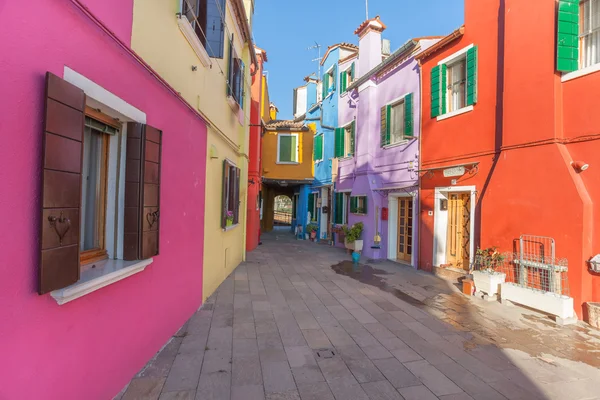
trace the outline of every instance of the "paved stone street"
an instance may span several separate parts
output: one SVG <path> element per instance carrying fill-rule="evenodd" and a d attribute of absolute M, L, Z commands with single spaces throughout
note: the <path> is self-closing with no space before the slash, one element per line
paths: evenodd
<path fill-rule="evenodd" d="M 462 295 L 456 286 L 432 275 L 390 262 L 367 263 L 354 272 L 348 255 L 338 249 L 294 239 L 291 235 L 276 232 L 263 237 L 263 244 L 220 286 L 218 290 L 157 355 L 131 382 L 116 399 L 205 400 L 315 400 L 540 399 L 600 399 L 600 333 L 583 324 L 561 328 L 540 314 L 517 307 L 509 307 Z"/>

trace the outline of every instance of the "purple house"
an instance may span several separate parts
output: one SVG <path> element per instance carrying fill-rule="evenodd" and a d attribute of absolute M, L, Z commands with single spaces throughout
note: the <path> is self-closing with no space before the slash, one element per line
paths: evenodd
<path fill-rule="evenodd" d="M 358 60 L 341 60 L 339 70 L 342 75 L 354 64 L 353 82 L 348 74 L 339 96 L 338 118 L 339 126 L 336 130 L 334 171 L 335 191 L 334 218 L 337 225 L 351 225 L 358 222 L 364 223 L 362 256 L 375 259 L 388 259 L 417 266 L 418 187 L 420 116 L 420 70 L 414 56 L 437 42 L 439 38 L 417 38 L 408 41 L 395 52 L 390 54 L 388 41 L 382 41 L 382 33 L 387 27 L 376 17 L 361 24 L 355 32 L 359 38 Z M 338 240 L 337 246 L 345 245 Z"/>

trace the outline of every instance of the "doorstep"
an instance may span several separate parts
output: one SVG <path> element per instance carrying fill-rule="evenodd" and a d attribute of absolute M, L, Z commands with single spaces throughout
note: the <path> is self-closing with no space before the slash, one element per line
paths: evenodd
<path fill-rule="evenodd" d="M 468 275 L 467 271 L 461 269 L 450 267 L 439 267 L 433 266 L 433 273 L 434 275 L 443 279 L 447 281 L 455 282 L 459 282 Z"/>

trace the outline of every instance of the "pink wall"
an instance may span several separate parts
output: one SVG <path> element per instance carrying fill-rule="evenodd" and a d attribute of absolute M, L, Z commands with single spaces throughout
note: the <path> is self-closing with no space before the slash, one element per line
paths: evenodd
<path fill-rule="evenodd" d="M 109 399 L 119 391 L 201 304 L 205 174 L 206 126 L 202 121 L 68 0 L 39 0 L 28 6 L 25 14 L 21 2 L 0 0 L 0 37 L 12 39 L 0 41 L 0 86 L 4 95 L 0 98 L 0 130 L 3 142 L 0 148 L 2 194 L 0 198 L 0 219 L 4 228 L 0 232 L 0 355 L 0 399 Z M 44 88 L 44 74 L 48 71 L 62 77 L 65 64 L 146 113 L 149 124 L 163 130 L 161 222 L 161 253 L 145 271 L 62 306 L 58 305 L 49 295 L 40 296 L 36 293 L 38 246 L 40 160 Z M 88 0 L 100 15 L 111 15 L 115 1 Z M 131 27 L 112 26 L 116 32 L 127 32 Z M 117 21 L 123 23 L 131 20 L 130 16 Z"/>

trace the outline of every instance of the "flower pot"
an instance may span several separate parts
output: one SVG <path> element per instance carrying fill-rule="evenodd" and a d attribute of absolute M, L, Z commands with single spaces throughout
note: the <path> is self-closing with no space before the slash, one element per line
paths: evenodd
<path fill-rule="evenodd" d="M 233 220 L 228 220 L 230 219 L 226 220 L 226 226 L 228 227 L 233 225 Z"/>
<path fill-rule="evenodd" d="M 473 279 L 476 291 L 485 292 L 488 296 L 492 296 L 497 294 L 499 289 L 499 285 L 505 282 L 506 274 L 504 273 L 491 272 L 477 271 L 472 271 Z"/>
<path fill-rule="evenodd" d="M 354 245 L 354 251 L 358 252 L 362 251 L 363 247 L 363 240 L 355 240 Z"/>
<path fill-rule="evenodd" d="M 312 231 L 310 234 L 311 239 L 314 240 L 316 237 L 317 233 L 316 231 Z"/>

